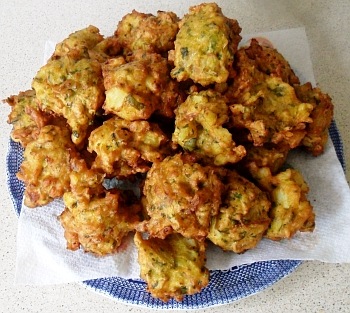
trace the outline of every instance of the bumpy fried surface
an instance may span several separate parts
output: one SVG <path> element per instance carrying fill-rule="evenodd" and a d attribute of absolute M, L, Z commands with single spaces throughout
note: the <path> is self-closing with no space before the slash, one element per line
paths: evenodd
<path fill-rule="evenodd" d="M 240 162 L 249 170 L 250 174 L 254 177 L 254 171 L 259 168 L 266 167 L 274 174 L 278 172 L 285 163 L 288 155 L 289 149 L 282 148 L 273 146 L 267 146 L 258 147 L 251 145 L 246 145 L 247 154 L 245 158 Z"/>
<path fill-rule="evenodd" d="M 293 70 L 287 60 L 275 49 L 271 47 L 267 47 L 259 44 L 259 43 L 256 39 L 252 39 L 249 47 L 245 49 L 246 54 L 250 59 L 254 60 L 257 67 L 260 71 L 268 75 L 281 78 L 285 82 L 291 85 L 298 84 L 300 83 L 299 78 L 295 74 Z"/>
<path fill-rule="evenodd" d="M 268 143 L 280 144 L 294 148 L 298 146 L 306 134 L 306 124 L 313 122 L 309 115 L 313 109 L 313 105 L 309 103 L 303 103 L 296 97 L 294 88 L 284 82 L 279 78 L 268 78 L 256 86 L 252 86 L 254 95 L 248 98 L 246 103 L 238 104 L 233 104 L 230 108 L 232 112 L 235 126 L 246 128 L 250 131 L 251 139 L 256 147 Z"/>
<path fill-rule="evenodd" d="M 28 90 L 17 95 L 13 95 L 5 100 L 11 107 L 11 112 L 8 117 L 8 123 L 12 124 L 13 128 L 11 132 L 11 137 L 15 142 L 19 142 L 24 148 L 30 142 L 36 139 L 39 134 L 41 128 L 47 124 L 50 120 L 50 116 L 40 110 L 37 103 L 35 93 L 33 90 Z"/>
<path fill-rule="evenodd" d="M 313 231 L 315 224 L 315 216 L 312 206 L 306 197 L 309 190 L 309 188 L 302 176 L 300 172 L 294 169 L 288 169 L 273 176 L 268 168 L 261 168 L 255 172 L 258 183 L 261 187 L 269 191 L 271 199 L 272 205 L 270 212 L 271 223 L 265 236 L 270 239 L 275 240 L 279 240 L 292 237 L 297 231 Z"/>
<path fill-rule="evenodd" d="M 313 103 L 304 103 L 300 101 L 296 95 L 294 88 L 279 77 L 266 74 L 260 71 L 257 62 L 249 58 L 245 49 L 241 48 L 236 55 L 237 62 L 235 66 L 237 74 L 232 85 L 226 95 L 232 104 L 230 108 L 233 116 L 233 123 L 234 127 L 248 129 L 250 133 L 250 139 L 256 146 L 260 146 L 266 143 L 272 143 L 287 146 L 294 148 L 298 146 L 306 134 L 306 125 L 312 122 L 310 115 L 314 107 Z"/>
<path fill-rule="evenodd" d="M 194 153 L 204 160 L 209 160 L 216 165 L 224 165 L 228 163 L 236 163 L 244 157 L 246 152 L 244 147 L 240 145 L 236 146 L 229 131 L 222 126 L 228 119 L 228 107 L 223 96 L 215 91 L 209 90 L 190 94 L 184 103 L 183 103 L 176 109 L 175 130 L 172 137 L 172 141 L 176 144 L 178 144 L 187 151 Z"/>
<path fill-rule="evenodd" d="M 178 105 L 179 92 L 176 83 L 170 80 L 168 65 L 166 59 L 157 54 L 151 54 L 144 57 L 140 56 L 132 62 L 126 63 L 121 58 L 111 59 L 103 65 L 103 71 L 104 83 L 106 90 L 106 100 L 103 107 L 107 113 L 113 113 L 126 120 L 135 120 L 148 119 L 157 109 L 167 116 L 172 117 L 174 108 Z"/>
<path fill-rule="evenodd" d="M 100 33 L 98 28 L 94 26 L 90 25 L 89 27 L 79 30 L 71 34 L 61 42 L 56 45 L 55 50 L 50 59 L 57 59 L 64 56 L 77 60 L 84 58 L 89 58 L 89 50 L 93 49 L 95 46 L 103 40 L 103 36 Z"/>
<path fill-rule="evenodd" d="M 165 302 L 173 298 L 179 301 L 183 300 L 184 295 L 191 295 L 201 291 L 209 283 L 209 271 L 205 267 L 205 243 L 193 239 L 189 239 L 177 234 L 170 235 L 164 240 L 156 238 L 143 239 L 141 233 L 136 233 L 134 239 L 136 245 L 138 249 L 138 259 L 141 269 L 141 277 L 147 282 L 148 290 L 155 297 L 160 299 Z"/>
<path fill-rule="evenodd" d="M 70 175 L 72 192 L 67 192 L 62 196 L 66 207 L 64 211 L 60 216 L 60 221 L 65 230 L 65 237 L 67 241 L 67 248 L 71 250 L 76 250 L 81 246 L 86 252 L 90 252 L 102 256 L 116 252 L 123 240 L 130 232 L 134 230 L 135 226 L 139 221 L 138 213 L 140 206 L 136 204 L 127 204 L 123 191 L 117 190 L 106 191 L 102 185 L 103 175 L 93 170 L 87 169 L 84 162 L 80 163 L 76 162 L 75 170 Z"/>
<path fill-rule="evenodd" d="M 132 12 L 124 16 L 122 20 L 120 21 L 116 30 L 115 34 L 119 39 L 124 51 L 124 56 L 139 50 L 150 53 L 154 52 L 157 53 L 163 53 L 174 48 L 174 42 L 178 29 L 178 18 L 174 12 L 168 12 L 158 11 L 156 16 L 149 14 L 140 13 L 134 10 Z"/>
<path fill-rule="evenodd" d="M 93 48 L 88 50 L 89 57 L 92 59 L 96 60 L 101 63 L 103 63 L 109 59 L 118 56 L 121 52 L 121 46 L 119 41 L 117 37 L 115 36 L 110 36 L 97 43 Z"/>
<path fill-rule="evenodd" d="M 233 251 L 237 253 L 241 253 L 256 246 L 262 238 L 264 234 L 269 226 L 270 220 L 268 213 L 271 204 L 266 194 L 251 182 L 244 178 L 234 171 L 230 171 L 225 181 L 225 189 L 223 195 L 223 201 L 220 207 L 219 214 L 212 219 L 208 238 L 215 244 L 226 250 Z"/>
<path fill-rule="evenodd" d="M 146 210 L 151 219 L 145 222 L 139 226 L 139 231 L 147 231 L 151 237 L 165 238 L 169 234 L 173 232 L 177 232 L 188 238 L 194 238 L 202 241 L 208 234 L 211 217 L 217 215 L 221 199 L 221 193 L 223 186 L 215 172 L 215 168 L 208 166 L 204 167 L 180 154 L 170 157 L 168 157 L 161 162 L 154 163 L 147 175 L 143 191 L 145 198 Z"/>
<path fill-rule="evenodd" d="M 77 145 L 81 145 L 86 138 L 89 126 L 93 121 L 94 116 L 96 112 L 102 105 L 105 99 L 101 67 L 100 63 L 96 60 L 90 59 L 88 55 L 88 50 L 102 40 L 96 29 L 87 28 L 71 35 L 56 47 L 56 51 L 51 59 L 38 72 L 32 82 L 32 86 L 36 93 L 40 108 L 45 111 L 60 116 L 64 117 L 71 128 L 72 136 L 72 141 Z"/>
<path fill-rule="evenodd" d="M 175 68 L 171 72 L 171 76 L 179 81 L 183 81 L 189 79 L 204 86 L 214 83 L 224 83 L 228 79 L 234 55 L 241 38 L 239 34 L 241 30 L 236 20 L 230 19 L 224 16 L 220 8 L 214 3 L 207 3 L 191 7 L 188 14 L 184 16 L 179 25 L 180 29 L 176 36 L 175 45 L 175 50 L 171 52 L 169 56 L 170 60 L 174 61 Z"/>
<path fill-rule="evenodd" d="M 156 15 L 141 13 L 134 10 L 120 21 L 114 34 L 105 38 L 94 25 L 77 31 L 56 45 L 54 53 L 33 79 L 32 89 L 4 100 L 12 109 L 7 121 L 14 126 L 10 136 L 25 148 L 24 157 L 18 176 L 26 186 L 24 203 L 31 208 L 44 205 L 56 198 L 63 197 L 65 208 L 59 217 L 69 250 L 81 249 L 101 257 L 119 251 L 130 232 L 136 232 L 134 239 L 138 249 L 141 274 L 153 296 L 164 301 L 178 300 L 201 291 L 209 282 L 209 273 L 205 266 L 205 244 L 209 241 L 225 250 L 241 253 L 254 248 L 264 236 L 272 240 L 291 238 L 297 231 L 314 231 L 316 214 L 307 198 L 308 186 L 298 171 L 287 168 L 286 160 L 290 150 L 301 146 L 316 156 L 324 151 L 333 114 L 331 98 L 309 83 L 302 86 L 287 60 L 263 38 L 252 39 L 249 46 L 238 48 L 241 29 L 237 21 L 226 17 L 216 3 L 203 3 L 190 8 L 181 21 L 175 13 L 158 11 Z"/>
<path fill-rule="evenodd" d="M 35 207 L 47 204 L 55 198 L 61 197 L 69 188 L 70 180 L 69 182 L 70 164 L 71 160 L 76 158 L 77 154 L 74 146 L 70 139 L 70 134 L 68 129 L 51 125 L 42 127 L 37 138 L 26 146 L 24 153 L 24 160 L 16 177 L 24 182 L 26 187 L 24 196 L 25 196 L 24 202 L 27 207 Z"/>
<path fill-rule="evenodd" d="M 94 168 L 100 169 L 110 176 L 116 176 L 121 178 L 130 176 L 131 174 L 148 172 L 152 162 L 160 161 L 164 159 L 168 151 L 167 146 L 168 139 L 158 126 L 157 124 L 150 123 L 147 121 L 135 121 L 131 122 L 117 117 L 112 118 L 104 122 L 103 125 L 95 129 L 91 134 L 89 138 L 88 150 L 91 152 L 94 151 L 97 155 L 93 165 Z"/>
<path fill-rule="evenodd" d="M 304 102 L 308 102 L 314 104 L 315 107 L 310 116 L 312 119 L 312 123 L 308 124 L 306 129 L 307 133 L 305 137 L 303 138 L 302 145 L 315 156 L 322 154 L 328 139 L 328 130 L 334 115 L 334 107 L 332 103 L 331 99 L 328 95 L 324 93 L 318 88 L 312 88 L 311 83 L 307 83 L 300 86 L 295 86 L 296 93 L 299 99 Z"/>

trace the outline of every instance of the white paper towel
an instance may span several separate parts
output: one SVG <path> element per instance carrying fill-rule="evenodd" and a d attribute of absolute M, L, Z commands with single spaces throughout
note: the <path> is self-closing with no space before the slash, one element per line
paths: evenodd
<path fill-rule="evenodd" d="M 240 255 L 221 251 L 218 247 L 210 246 L 207 253 L 207 265 L 209 269 L 228 269 L 233 266 L 251 263 L 257 261 L 282 259 L 315 260 L 335 263 L 350 262 L 350 190 L 341 166 L 336 156 L 333 144 L 329 141 L 325 153 L 317 158 L 305 153 L 292 153 L 288 159 L 289 164 L 301 171 L 310 188 L 308 198 L 313 206 L 316 214 L 316 227 L 313 233 L 298 233 L 293 239 L 280 242 L 275 242 L 264 239 L 260 243 L 257 248 Z M 131 236 L 118 254 L 101 258 L 79 250 L 74 252 L 67 250 L 62 228 L 57 218 L 64 208 L 61 200 L 57 200 L 47 206 L 31 210 L 23 205 L 18 225 L 17 249 L 16 284 L 52 284 L 115 276 L 126 278 L 139 278 L 139 267 L 137 261 L 137 253 Z M 268 38 L 273 44 L 285 57 L 289 61 L 302 83 L 309 81 L 315 84 L 306 33 L 303 28 L 293 29 L 256 34 L 242 37 L 242 45 L 251 38 L 256 36 Z M 49 57 L 54 47 L 53 42 L 47 42 L 45 60 Z"/>

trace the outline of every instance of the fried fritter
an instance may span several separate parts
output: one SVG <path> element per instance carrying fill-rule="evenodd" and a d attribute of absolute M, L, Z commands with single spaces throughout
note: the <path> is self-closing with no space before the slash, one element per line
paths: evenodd
<path fill-rule="evenodd" d="M 124 16 L 122 20 L 120 21 L 116 30 L 115 34 L 119 39 L 124 51 L 124 56 L 139 50 L 149 53 L 162 53 L 166 52 L 174 47 L 174 43 L 175 37 L 178 31 L 178 18 L 174 12 L 168 12 L 158 11 L 156 16 L 149 14 L 140 13 L 135 10 Z"/>
<path fill-rule="evenodd" d="M 194 153 L 204 160 L 210 160 L 216 165 L 224 165 L 228 163 L 236 163 L 244 157 L 246 152 L 244 147 L 240 145 L 236 146 L 229 131 L 222 126 L 228 119 L 228 107 L 223 96 L 215 91 L 209 90 L 198 92 L 189 95 L 185 102 L 180 105 L 175 111 L 175 130 L 172 137 L 173 143 L 178 144 L 187 151 Z"/>
<path fill-rule="evenodd" d="M 254 60 L 257 67 L 260 71 L 268 75 L 281 78 L 283 82 L 287 83 L 293 86 L 295 84 L 300 84 L 299 78 L 295 74 L 293 70 L 287 60 L 275 49 L 271 47 L 267 47 L 259 44 L 259 43 L 256 39 L 252 39 L 249 47 L 245 49 L 246 54 L 250 59 Z"/>
<path fill-rule="evenodd" d="M 271 143 L 283 145 L 293 149 L 298 146 L 306 134 L 306 124 L 312 122 L 310 114 L 313 109 L 313 105 L 309 103 L 303 103 L 296 97 L 294 88 L 283 82 L 280 78 L 274 77 L 261 82 L 257 86 L 252 86 L 253 92 L 246 94 L 248 102 L 244 103 L 231 104 L 230 108 L 233 115 L 233 123 L 235 127 L 242 128 L 247 128 L 250 132 L 250 138 L 256 146 L 260 146 L 266 143 Z"/>
<path fill-rule="evenodd" d="M 186 238 L 178 234 L 169 235 L 166 239 L 153 238 L 143 239 L 142 234 L 137 232 L 134 238 L 135 243 L 138 249 L 138 259 L 141 269 L 141 278 L 145 280 L 148 286 L 148 290 L 154 297 L 166 302 L 173 298 L 178 301 L 182 301 L 185 295 L 191 295 L 199 292 L 208 285 L 209 279 L 209 272 L 205 265 L 205 243 L 192 239 Z"/>
<path fill-rule="evenodd" d="M 17 176 L 26 185 L 24 204 L 29 207 L 42 206 L 59 197 L 63 197 L 65 208 L 59 217 L 69 250 L 81 249 L 101 257 L 118 251 L 127 235 L 134 232 L 142 278 L 146 281 L 148 290 L 153 296 L 165 302 L 171 299 L 182 301 L 185 295 L 192 295 L 199 292 L 209 284 L 209 272 L 205 265 L 205 251 L 208 240 L 225 250 L 240 253 L 255 248 L 263 237 L 276 241 L 291 238 L 297 231 L 313 231 L 316 222 L 313 208 L 307 198 L 308 186 L 300 173 L 292 168 L 285 171 L 287 155 L 291 149 L 302 145 L 316 157 L 324 151 L 334 110 L 330 97 L 309 83 L 302 85 L 287 60 L 274 48 L 252 38 L 249 46 L 238 49 L 241 29 L 236 20 L 227 18 L 216 3 L 204 3 L 191 7 L 181 21 L 173 12 L 158 11 L 156 16 L 133 11 L 123 17 L 112 36 L 104 38 L 94 25 L 72 33 L 57 45 L 47 64 L 39 70 L 32 82 L 32 89 L 4 100 L 12 107 L 7 121 L 14 126 L 10 137 L 25 147 L 24 160 Z"/>
<path fill-rule="evenodd" d="M 73 142 L 77 145 L 81 145 L 84 141 L 88 133 L 88 128 L 93 122 L 96 112 L 102 105 L 104 101 L 104 88 L 100 63 L 95 60 L 84 58 L 77 61 L 67 56 L 63 56 L 55 60 L 51 60 L 39 70 L 32 83 L 32 86 L 36 92 L 36 95 L 39 102 L 39 107 L 46 112 L 52 113 L 56 115 L 64 117 L 71 129 L 71 137 Z"/>
<path fill-rule="evenodd" d="M 159 125 L 145 121 L 135 121 L 131 122 L 117 117 L 112 117 L 92 132 L 89 138 L 88 149 L 90 152 L 94 151 L 97 155 L 93 165 L 94 168 L 100 169 L 110 176 L 116 176 L 120 178 L 127 177 L 136 173 L 143 173 L 148 171 L 152 162 L 162 161 L 169 152 L 167 143 L 168 139 L 158 126 Z"/>
<path fill-rule="evenodd" d="M 149 233 L 151 237 L 165 238 L 169 234 L 175 232 L 182 234 L 185 238 L 194 238 L 202 241 L 208 234 L 210 221 L 212 217 L 218 213 L 223 185 L 215 172 L 215 168 L 194 163 L 190 158 L 180 154 L 166 158 L 161 162 L 155 162 L 147 174 L 143 191 L 145 198 L 145 206 L 150 219 L 142 223 L 138 228 L 139 231 L 145 231 Z"/>
<path fill-rule="evenodd" d="M 50 202 L 54 199 L 62 196 L 69 188 L 69 184 L 70 162 L 78 156 L 74 144 L 71 142 L 69 130 L 65 128 L 52 125 L 42 127 L 37 138 L 26 146 L 24 153 L 24 160 L 21 165 L 19 173 L 17 175 L 18 179 L 23 181 L 26 187 L 24 195 L 24 204 L 29 207 L 35 207 L 44 205 Z"/>
<path fill-rule="evenodd" d="M 309 188 L 302 176 L 300 172 L 294 169 L 288 169 L 273 176 L 270 170 L 266 167 L 262 167 L 254 172 L 259 186 L 269 192 L 272 204 L 270 211 L 271 223 L 265 236 L 270 239 L 275 240 L 290 238 L 298 231 L 313 231 L 315 224 L 315 216 L 312 205 L 311 205 L 306 196 L 309 190 Z"/>
<path fill-rule="evenodd" d="M 305 136 L 302 141 L 302 145 L 315 156 L 322 154 L 328 139 L 328 131 L 334 115 L 334 107 L 331 100 L 330 96 L 324 93 L 318 88 L 313 88 L 310 82 L 300 86 L 295 86 L 296 93 L 299 99 L 304 102 L 308 102 L 314 104 L 315 107 L 311 113 L 312 123 L 308 123 L 306 130 L 307 132 Z"/>
<path fill-rule="evenodd" d="M 13 128 L 11 132 L 11 139 L 15 141 L 20 143 L 22 147 L 26 147 L 28 143 L 36 139 L 39 135 L 40 129 L 48 123 L 51 117 L 47 114 L 43 112 L 39 109 L 34 90 L 28 90 L 24 92 L 21 92 L 17 95 L 13 95 L 5 100 L 11 107 L 11 112 L 8 117 L 8 123 L 12 124 Z"/>
<path fill-rule="evenodd" d="M 223 202 L 219 210 L 219 214 L 212 219 L 208 236 L 211 241 L 223 249 L 240 253 L 253 248 L 259 243 L 270 224 L 270 219 L 268 214 L 271 204 L 266 194 L 251 182 L 244 178 L 234 171 L 229 171 L 225 181 L 225 190 L 223 194 Z"/>
<path fill-rule="evenodd" d="M 99 43 L 103 40 L 103 36 L 100 33 L 98 28 L 94 26 L 90 25 L 89 27 L 79 30 L 71 34 L 61 42 L 56 45 L 55 50 L 51 58 L 53 60 L 62 57 L 66 56 L 70 58 L 75 60 L 79 60 L 83 58 L 89 58 L 89 50 L 92 49 Z"/>
<path fill-rule="evenodd" d="M 120 58 L 108 60 L 103 66 L 103 71 L 104 83 L 106 90 L 106 100 L 103 107 L 107 113 L 113 113 L 126 120 L 143 120 L 147 119 L 157 110 L 169 117 L 172 117 L 174 108 L 178 105 L 178 89 L 176 83 L 170 80 L 168 65 L 166 59 L 157 54 L 151 54 L 143 57 L 141 55 L 133 61 L 125 64 L 124 60 Z"/>
<path fill-rule="evenodd" d="M 236 76 L 226 95 L 231 105 L 233 127 L 249 129 L 250 134 L 249 138 L 256 146 L 260 146 L 266 143 L 272 143 L 291 148 L 295 148 L 299 145 L 306 134 L 306 130 L 307 124 L 312 122 L 310 115 L 314 107 L 312 103 L 301 102 L 296 95 L 294 88 L 279 77 L 266 74 L 259 70 L 260 64 L 248 57 L 247 52 L 245 48 L 240 48 L 236 55 L 236 65 L 235 63 Z"/>
<path fill-rule="evenodd" d="M 104 175 L 96 171 L 87 168 L 84 161 L 80 160 L 75 163 L 74 170 L 70 173 L 71 187 L 71 191 L 64 194 L 63 198 L 66 208 L 59 218 L 61 223 L 65 230 L 65 237 L 67 241 L 67 248 L 71 250 L 77 250 L 81 246 L 86 252 L 90 252 L 102 256 L 116 252 L 122 243 L 123 239 L 134 229 L 139 220 L 138 213 L 141 207 L 136 203 L 128 203 L 123 191 L 117 190 L 106 191 L 102 185 Z"/>
<path fill-rule="evenodd" d="M 176 36 L 175 45 L 175 49 L 169 53 L 169 59 L 174 62 L 175 67 L 171 72 L 171 76 L 179 81 L 183 81 L 191 79 L 196 83 L 206 86 L 213 83 L 222 83 L 226 82 L 230 74 L 230 69 L 233 62 L 234 54 L 241 39 L 240 34 L 241 29 L 237 21 L 226 17 L 222 13 L 221 9 L 214 3 L 206 3 L 191 7 L 189 11 L 179 23 L 180 29 Z"/>

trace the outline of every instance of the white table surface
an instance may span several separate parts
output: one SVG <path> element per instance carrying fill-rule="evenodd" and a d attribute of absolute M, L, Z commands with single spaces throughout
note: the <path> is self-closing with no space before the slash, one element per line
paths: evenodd
<path fill-rule="evenodd" d="M 104 35 L 112 34 L 120 18 L 133 9 L 146 13 L 154 13 L 158 10 L 172 10 L 180 16 L 187 12 L 188 6 L 200 3 L 200 1 L 167 0 L 159 1 L 125 1 L 109 0 L 105 1 L 89 0 L 69 1 L 47 0 L 1 0 L 0 5 L 0 69 L 1 73 L 0 86 L 0 100 L 30 88 L 31 80 L 43 62 L 43 48 L 46 40 L 61 40 L 74 31 L 85 27 L 90 24 L 97 26 Z M 247 1 L 217 1 L 226 15 L 238 19 L 244 33 L 274 30 L 304 26 L 308 37 L 316 81 L 321 89 L 332 96 L 335 107 L 335 118 L 344 142 L 344 151 L 347 165 L 350 164 L 349 108 L 350 88 L 350 0 L 316 1 L 263 0 Z M 79 283 L 48 286 L 19 286 L 14 284 L 16 249 L 17 218 L 13 210 L 6 185 L 5 163 L 10 127 L 6 122 L 9 108 L 2 103 L 0 123 L 1 129 L 0 153 L 1 157 L 0 195 L 2 200 L 0 206 L 0 312 L 149 312 L 153 310 L 122 304 L 87 289 Z M 304 262 L 295 272 L 260 293 L 227 305 L 200 310 L 206 312 L 350 312 L 350 264 L 325 264 L 318 262 Z"/>

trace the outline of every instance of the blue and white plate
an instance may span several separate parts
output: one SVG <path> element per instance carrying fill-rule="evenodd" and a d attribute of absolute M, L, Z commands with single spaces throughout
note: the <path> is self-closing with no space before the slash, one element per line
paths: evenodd
<path fill-rule="evenodd" d="M 273 261 L 266 261 L 235 267 L 228 270 L 214 270 L 210 272 L 210 284 L 199 293 L 191 296 L 186 296 L 182 302 L 172 300 L 166 303 L 152 297 L 146 290 L 146 285 L 142 280 L 126 279 L 118 277 L 113 277 L 83 281 L 82 283 L 93 290 L 113 298 L 120 302 L 151 308 L 162 309 L 197 309 L 230 303 L 248 296 L 258 293 L 294 271 L 302 262 L 298 260 L 277 260 Z M 23 150 L 20 145 L 10 140 L 9 142 L 7 158 L 7 180 L 9 191 L 16 213 L 20 214 L 24 191 L 24 184 L 16 178 L 16 174 L 23 159 Z M 329 129 L 330 137 L 334 145 L 339 160 L 345 172 L 345 164 L 342 141 L 334 121 Z"/>

